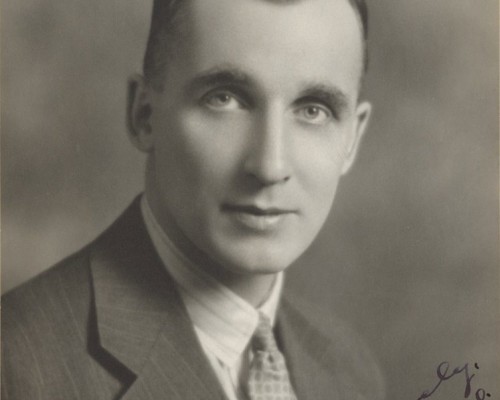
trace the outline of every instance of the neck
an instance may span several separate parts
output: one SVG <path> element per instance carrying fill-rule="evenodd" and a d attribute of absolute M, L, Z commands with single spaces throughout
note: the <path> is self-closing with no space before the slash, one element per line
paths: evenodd
<path fill-rule="evenodd" d="M 205 271 L 222 284 L 256 308 L 263 304 L 268 299 L 276 280 L 276 274 L 236 274 L 222 267 L 211 262 L 208 263 L 202 262 L 196 265 L 202 265 Z"/>

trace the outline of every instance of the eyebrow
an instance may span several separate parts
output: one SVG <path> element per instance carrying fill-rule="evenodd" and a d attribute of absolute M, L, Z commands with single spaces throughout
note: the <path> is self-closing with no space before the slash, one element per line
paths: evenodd
<path fill-rule="evenodd" d="M 316 83 L 311 85 L 303 85 L 307 87 L 300 94 L 299 98 L 315 98 L 320 100 L 331 106 L 333 108 L 340 114 L 346 111 L 349 107 L 350 102 L 348 95 L 338 88 L 334 86 L 327 85 L 320 83 Z"/>
<path fill-rule="evenodd" d="M 195 76 L 189 83 L 187 88 L 189 92 L 193 92 L 201 88 L 207 87 L 229 85 L 233 85 L 245 87 L 253 86 L 254 82 L 249 76 L 249 75 L 237 68 L 231 67 L 223 67 L 217 67 L 203 72 Z"/>

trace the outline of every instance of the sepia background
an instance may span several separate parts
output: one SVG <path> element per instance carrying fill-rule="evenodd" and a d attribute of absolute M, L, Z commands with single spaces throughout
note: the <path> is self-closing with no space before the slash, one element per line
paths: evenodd
<path fill-rule="evenodd" d="M 418 399 L 422 391 L 437 384 L 435 369 L 440 362 L 448 361 L 454 366 L 477 362 L 480 368 L 472 382 L 473 390 L 483 389 L 500 399 L 499 333 L 498 192 L 498 2 L 494 0 L 378 0 L 369 2 L 371 63 L 364 94 L 375 104 L 375 113 L 355 167 L 341 184 L 332 214 L 314 246 L 291 268 L 287 283 L 357 327 L 379 358 L 387 377 L 388 399 Z M 84 245 L 110 224 L 142 189 L 144 159 L 128 142 L 125 130 L 125 96 L 127 75 L 139 70 L 147 32 L 151 2 L 112 0 L 2 0 L 1 75 L 2 288 L 4 293 Z M 461 376 L 443 383 L 432 399 L 464 399 L 465 378 Z"/>

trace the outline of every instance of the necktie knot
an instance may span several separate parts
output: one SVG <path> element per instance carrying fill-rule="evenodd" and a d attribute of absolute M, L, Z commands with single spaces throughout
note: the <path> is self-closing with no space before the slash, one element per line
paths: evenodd
<path fill-rule="evenodd" d="M 291 384 L 285 361 L 277 346 L 270 321 L 265 315 L 260 314 L 259 322 L 251 342 L 254 357 L 250 368 L 247 389 L 247 393 L 250 400 L 296 400 Z"/>
<path fill-rule="evenodd" d="M 259 323 L 253 336 L 252 341 L 252 350 L 255 352 L 262 351 L 269 352 L 273 352 L 277 350 L 277 346 L 275 341 L 274 336 L 273 330 L 269 319 L 262 312 L 259 316 Z"/>

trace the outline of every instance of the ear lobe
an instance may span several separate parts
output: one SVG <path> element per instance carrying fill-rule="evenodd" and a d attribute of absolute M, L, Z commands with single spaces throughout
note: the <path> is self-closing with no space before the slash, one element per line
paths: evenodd
<path fill-rule="evenodd" d="M 348 148 L 346 152 L 346 157 L 344 163 L 342 167 L 342 175 L 348 172 L 352 166 L 357 155 L 361 140 L 366 130 L 371 115 L 372 109 L 372 105 L 368 102 L 361 102 L 356 109 L 356 120 L 354 124 L 352 135 Z"/>
<path fill-rule="evenodd" d="M 127 96 L 127 101 L 126 120 L 129 137 L 135 147 L 144 152 L 150 152 L 153 147 L 153 143 L 151 123 L 152 106 L 150 100 L 149 90 L 144 78 L 138 74 L 134 74 L 128 79 Z"/>

